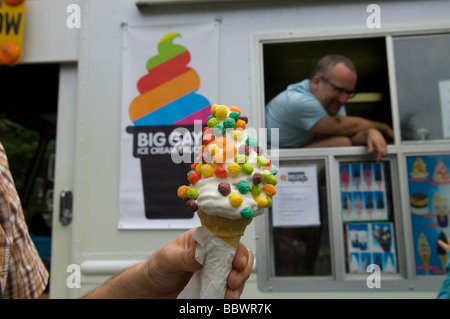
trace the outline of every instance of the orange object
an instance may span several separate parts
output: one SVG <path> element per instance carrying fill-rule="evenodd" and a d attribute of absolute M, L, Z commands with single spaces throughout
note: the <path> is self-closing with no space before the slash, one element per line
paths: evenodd
<path fill-rule="evenodd" d="M 227 143 L 227 141 L 225 137 L 219 136 L 221 137 L 216 138 L 215 140 L 215 144 L 216 144 L 221 148 L 225 148 L 225 147 Z"/>
<path fill-rule="evenodd" d="M 12 43 L 5 43 L 1 45 L 0 46 L 0 64 L 5 65 L 10 65 L 14 63 L 20 56 L 20 51 L 19 47 Z"/>
<path fill-rule="evenodd" d="M 161 85 L 137 97 L 130 103 L 129 110 L 129 115 L 131 120 L 134 121 L 172 102 L 185 95 L 198 89 L 200 85 L 200 78 L 196 72 L 192 69 L 173 79 L 168 81 Z"/>
<path fill-rule="evenodd" d="M 220 165 L 224 164 L 226 159 L 225 157 L 225 153 L 222 151 L 220 151 L 216 153 L 213 158 L 214 159 L 214 163 L 218 165 Z"/>
<path fill-rule="evenodd" d="M 266 184 L 268 185 L 264 187 L 263 190 L 266 194 L 267 196 L 271 197 L 275 195 L 276 194 L 276 190 L 274 186 L 271 184 Z"/>
<path fill-rule="evenodd" d="M 187 192 L 189 188 L 188 186 L 184 185 L 183 185 L 179 187 L 177 191 L 177 196 L 181 198 L 184 198 L 185 197 Z"/>
<path fill-rule="evenodd" d="M 226 156 L 227 159 L 229 159 L 233 160 L 235 155 L 237 151 L 236 147 L 231 143 L 227 143 L 224 148 L 224 152 Z"/>
<path fill-rule="evenodd" d="M 230 106 L 230 111 L 233 112 L 239 112 L 237 113 L 241 114 L 241 112 L 240 108 L 239 108 L 235 106 Z"/>
<path fill-rule="evenodd" d="M 237 121 L 236 122 L 235 128 L 238 129 L 236 128 L 245 129 L 246 127 L 246 122 L 240 119 Z"/>
<path fill-rule="evenodd" d="M 25 0 L 4 0 L 4 2 L 10 5 L 17 5 L 23 2 Z"/>
<path fill-rule="evenodd" d="M 23 35 L 25 15 L 25 0 L 0 0 L 0 21 L 3 27 L 0 27 L 0 64 L 2 65 L 13 66 L 19 64 L 23 49 Z"/>

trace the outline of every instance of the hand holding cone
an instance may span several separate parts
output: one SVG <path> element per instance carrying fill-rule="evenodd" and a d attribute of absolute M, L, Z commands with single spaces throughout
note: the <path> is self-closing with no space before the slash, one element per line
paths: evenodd
<path fill-rule="evenodd" d="M 213 235 L 220 239 L 217 249 L 204 248 L 201 243 L 198 249 L 200 256 L 208 249 L 210 256 L 206 251 L 206 256 L 202 257 L 204 267 L 201 274 L 195 274 L 191 280 L 200 282 L 190 282 L 182 294 L 183 298 L 197 296 L 211 298 L 223 298 L 225 291 L 224 282 L 231 268 L 229 258 L 218 256 L 210 257 L 224 247 L 230 247 L 235 252 L 247 226 L 251 223 L 254 217 L 263 213 L 264 209 L 272 206 L 272 198 L 276 193 L 275 187 L 277 180 L 275 176 L 278 170 L 264 155 L 256 137 L 250 135 L 247 128 L 248 118 L 241 114 L 241 110 L 237 107 L 214 104 L 211 109 L 211 114 L 207 120 L 207 125 L 203 132 L 203 144 L 196 162 L 192 164 L 187 176 L 190 185 L 183 185 L 178 188 L 177 195 L 184 200 L 189 210 L 197 212 L 203 227 L 207 228 Z M 201 289 L 200 294 L 188 293 L 186 289 Z M 221 264 L 211 267 L 211 263 L 217 263 L 218 260 L 227 259 Z M 213 285 L 224 287 L 219 289 L 212 289 Z"/>

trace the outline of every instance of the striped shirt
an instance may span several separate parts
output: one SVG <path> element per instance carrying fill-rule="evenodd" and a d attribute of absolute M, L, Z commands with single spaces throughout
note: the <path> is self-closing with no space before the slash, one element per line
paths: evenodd
<path fill-rule="evenodd" d="M 46 287 L 49 275 L 45 267 L 29 234 L 19 197 L 10 171 L 5 151 L 2 144 L 0 142 L 0 279 L 1 295 L 5 298 L 35 298 L 39 297 Z"/>

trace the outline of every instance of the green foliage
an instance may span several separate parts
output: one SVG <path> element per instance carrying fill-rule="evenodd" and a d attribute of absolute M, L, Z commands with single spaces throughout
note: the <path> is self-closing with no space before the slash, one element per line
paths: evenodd
<path fill-rule="evenodd" d="M 40 135 L 36 132 L 30 129 L 20 125 L 8 119 L 0 119 L 0 140 L 4 147 L 9 161 L 10 169 L 16 184 L 16 187 L 19 188 L 23 181 L 27 170 L 32 161 L 38 146 Z"/>

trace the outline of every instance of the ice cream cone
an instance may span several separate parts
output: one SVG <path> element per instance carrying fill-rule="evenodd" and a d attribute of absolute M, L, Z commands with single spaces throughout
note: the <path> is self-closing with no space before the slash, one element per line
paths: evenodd
<path fill-rule="evenodd" d="M 201 221 L 201 224 L 206 227 L 216 236 L 237 249 L 239 245 L 240 239 L 244 234 L 245 229 L 251 222 L 253 218 L 247 219 L 231 219 L 219 216 L 212 215 L 208 214 L 203 211 L 199 209 L 197 213 Z"/>
<path fill-rule="evenodd" d="M 377 181 L 377 184 L 378 190 L 381 190 L 382 186 L 382 182 L 381 181 Z"/>
<path fill-rule="evenodd" d="M 426 274 L 429 274 L 429 263 L 430 255 L 426 253 L 421 253 L 423 254 L 419 254 L 422 260 L 424 268 Z"/>
<path fill-rule="evenodd" d="M 431 253 L 430 245 L 429 244 L 425 234 L 421 233 L 418 240 L 418 253 L 422 260 L 424 268 L 426 274 L 429 274 L 429 261 Z"/>
<path fill-rule="evenodd" d="M 207 120 L 207 126 L 203 131 L 202 142 L 197 159 L 190 167 L 187 177 L 189 184 L 180 186 L 177 190 L 177 196 L 183 200 L 190 211 L 197 212 L 202 225 L 196 230 L 194 239 L 200 244 L 196 251 L 199 261 L 203 266 L 200 271 L 195 272 L 186 288 L 192 292 L 181 295 L 190 298 L 223 298 L 226 290 L 226 279 L 232 269 L 232 261 L 246 228 L 251 222 L 253 218 L 264 213 L 265 209 L 272 206 L 272 198 L 276 193 L 277 180 L 275 176 L 279 169 L 268 159 L 264 155 L 264 151 L 256 137 L 251 135 L 247 129 L 248 117 L 242 114 L 239 107 L 214 104 L 211 107 L 211 114 Z"/>
<path fill-rule="evenodd" d="M 445 270 L 447 263 L 447 255 L 445 254 L 440 254 L 439 257 L 441 260 L 442 265 Z"/>
<path fill-rule="evenodd" d="M 361 199 L 359 195 L 358 194 L 355 200 L 355 208 L 357 213 L 358 219 L 361 219 L 362 217 L 363 204 Z"/>

